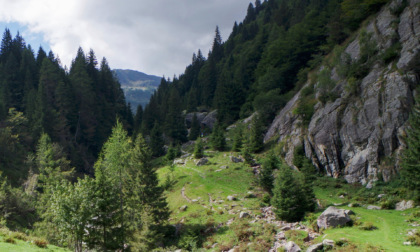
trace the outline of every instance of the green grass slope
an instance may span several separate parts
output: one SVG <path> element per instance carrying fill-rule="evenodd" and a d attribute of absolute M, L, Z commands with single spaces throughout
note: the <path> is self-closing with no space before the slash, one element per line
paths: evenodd
<path fill-rule="evenodd" d="M 45 243 L 45 240 L 33 237 L 28 236 L 22 233 L 9 231 L 9 230 L 2 228 L 0 231 L 0 252 L 39 252 L 56 251 L 63 252 L 72 251 L 67 249 L 48 244 Z M 46 244 L 46 246 L 44 247 L 38 247 L 36 244 Z"/>
<path fill-rule="evenodd" d="M 237 246 L 238 251 L 266 251 L 273 245 L 275 238 L 281 227 L 260 221 L 255 221 L 255 217 L 261 215 L 261 207 L 265 205 L 263 201 L 265 193 L 256 186 L 252 168 L 243 163 L 233 163 L 229 157 L 232 153 L 215 152 L 207 151 L 206 156 L 209 160 L 208 164 L 201 166 L 196 166 L 194 159 L 190 157 L 185 159 L 185 164 L 161 167 L 157 172 L 162 185 L 168 187 L 167 194 L 168 203 L 172 212 L 169 223 L 180 229 L 170 245 L 180 248 L 186 248 L 191 250 L 202 247 L 209 251 L 219 251 Z M 323 239 L 331 239 L 344 245 L 335 247 L 335 251 L 420 251 L 419 247 L 409 246 L 402 244 L 408 239 L 407 232 L 419 227 L 410 226 L 414 223 L 420 223 L 419 219 L 413 219 L 413 213 L 419 209 L 413 209 L 404 211 L 388 210 L 369 210 L 364 207 L 347 207 L 349 203 L 367 204 L 360 200 L 360 195 L 366 194 L 365 189 L 359 186 L 351 185 L 333 179 L 320 177 L 315 183 L 315 195 L 324 208 L 314 214 L 312 218 L 319 216 L 326 207 L 336 204 L 338 208 L 350 209 L 355 212 L 355 226 L 324 230 L 312 243 L 322 242 Z M 366 223 L 372 223 L 376 229 L 369 231 L 359 229 Z M 250 213 L 254 218 L 240 219 L 239 214 L 243 211 Z M 227 196 L 235 196 L 238 200 L 228 201 Z M 311 244 L 302 241 L 303 250 Z M 256 197 L 247 196 L 251 190 Z M 310 220 L 303 223 L 310 226 Z M 181 210 L 182 206 L 187 206 L 186 210 Z M 341 193 L 347 196 L 340 198 Z M 223 166 L 229 167 L 223 170 Z"/>

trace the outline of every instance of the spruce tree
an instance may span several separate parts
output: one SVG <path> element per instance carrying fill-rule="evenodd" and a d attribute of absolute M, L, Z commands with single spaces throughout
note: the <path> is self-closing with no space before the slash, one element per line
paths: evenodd
<path fill-rule="evenodd" d="M 276 179 L 273 191 L 273 197 L 271 201 L 272 206 L 276 208 L 275 212 L 277 217 L 282 220 L 293 222 L 294 221 L 300 221 L 303 217 L 308 208 L 307 203 L 308 205 L 309 200 L 314 200 L 305 197 L 303 188 L 302 187 L 302 182 L 297 179 L 290 168 L 286 166 L 282 166 Z"/>
<path fill-rule="evenodd" d="M 402 157 L 401 171 L 401 175 L 404 181 L 409 188 L 415 190 L 418 194 L 420 191 L 420 96 L 417 96 L 415 100 L 415 104 L 412 110 L 409 120 L 409 125 L 407 129 L 407 134 L 405 138 L 407 147 L 404 151 Z"/>
<path fill-rule="evenodd" d="M 157 122 L 155 122 L 155 124 L 150 134 L 150 141 L 149 145 L 152 152 L 153 157 L 158 157 L 163 155 L 164 153 L 164 140 L 161 132 Z"/>
<path fill-rule="evenodd" d="M 251 122 L 251 127 L 249 133 L 249 138 L 250 136 L 249 142 L 250 146 L 250 150 L 255 153 L 260 151 L 263 149 L 264 145 L 263 123 L 260 119 L 260 116 L 257 114 L 255 114 L 252 119 Z"/>
<path fill-rule="evenodd" d="M 242 149 L 243 143 L 244 138 L 243 140 L 244 125 L 241 123 L 240 122 L 234 130 L 233 142 L 232 147 L 232 151 L 238 152 Z"/>
<path fill-rule="evenodd" d="M 194 158 L 199 159 L 203 157 L 204 157 L 204 148 L 203 143 L 201 139 L 202 138 L 197 139 L 194 147 L 194 154 L 193 152 Z"/>
<path fill-rule="evenodd" d="M 212 133 L 210 137 L 210 143 L 213 149 L 216 150 L 220 151 L 224 151 L 226 147 L 226 142 L 225 138 L 224 131 L 223 127 L 221 126 L 219 122 L 215 122 L 217 123 L 214 125 Z"/>
<path fill-rule="evenodd" d="M 200 124 L 197 117 L 196 113 L 194 113 L 191 124 L 191 127 L 189 135 L 189 140 L 195 140 L 200 136 L 201 130 Z"/>
<path fill-rule="evenodd" d="M 274 183 L 274 180 L 273 171 L 279 168 L 281 163 L 280 164 L 280 160 L 276 157 L 274 153 L 270 153 L 266 160 L 263 162 L 260 176 L 259 177 L 259 183 L 261 187 L 269 193 L 271 194 L 274 186 L 273 181 Z"/>

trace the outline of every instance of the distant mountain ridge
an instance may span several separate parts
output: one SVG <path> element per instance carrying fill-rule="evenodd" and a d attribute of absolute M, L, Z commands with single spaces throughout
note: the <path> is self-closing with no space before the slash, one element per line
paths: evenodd
<path fill-rule="evenodd" d="M 114 69 L 113 71 L 115 75 L 120 83 L 123 90 L 126 98 L 126 102 L 131 104 L 133 112 L 136 112 L 138 105 L 140 105 L 144 108 L 149 101 L 152 94 L 158 87 L 160 83 L 162 77 L 151 75 L 146 74 L 135 70 L 123 69 Z"/>

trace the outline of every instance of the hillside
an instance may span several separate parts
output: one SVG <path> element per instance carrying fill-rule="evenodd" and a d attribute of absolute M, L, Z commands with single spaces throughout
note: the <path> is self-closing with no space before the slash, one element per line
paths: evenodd
<path fill-rule="evenodd" d="M 121 85 L 122 90 L 123 89 L 126 100 L 126 102 L 130 103 L 134 114 L 137 110 L 138 105 L 140 105 L 144 108 L 149 101 L 151 96 L 158 87 L 160 83 L 162 77 L 150 75 L 145 74 L 141 72 L 132 70 L 114 69 L 113 72 L 116 76 Z"/>

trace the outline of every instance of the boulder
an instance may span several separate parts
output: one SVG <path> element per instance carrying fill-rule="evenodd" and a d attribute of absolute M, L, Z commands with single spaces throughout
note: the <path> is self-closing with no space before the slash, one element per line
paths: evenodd
<path fill-rule="evenodd" d="M 199 166 L 207 165 L 206 164 L 210 161 L 206 158 L 203 158 L 199 159 L 197 162 L 196 160 L 196 165 Z"/>
<path fill-rule="evenodd" d="M 367 208 L 369 210 L 381 210 L 381 207 L 379 206 L 372 205 L 368 205 Z"/>
<path fill-rule="evenodd" d="M 297 252 L 301 251 L 300 247 L 292 241 L 290 241 L 286 243 L 285 247 L 284 247 L 286 252 Z"/>
<path fill-rule="evenodd" d="M 322 243 L 323 244 L 323 248 L 330 248 L 334 247 L 334 242 L 333 240 L 325 239 L 324 239 Z"/>
<path fill-rule="evenodd" d="M 186 211 L 188 207 L 187 205 L 184 205 L 180 207 L 179 210 L 182 211 Z"/>
<path fill-rule="evenodd" d="M 241 219 L 246 218 L 250 216 L 251 215 L 247 212 L 241 211 L 243 212 L 240 212 L 239 218 Z"/>
<path fill-rule="evenodd" d="M 224 166 L 220 166 L 220 169 L 228 169 L 229 167 L 225 165 Z"/>
<path fill-rule="evenodd" d="M 406 201 L 404 200 L 400 202 L 395 205 L 395 209 L 399 211 L 403 211 L 409 209 L 414 208 L 414 201 L 412 200 Z"/>
<path fill-rule="evenodd" d="M 314 244 L 307 248 L 306 252 L 313 252 L 322 251 L 323 249 L 323 243 L 317 243 L 319 244 Z"/>
<path fill-rule="evenodd" d="M 236 163 L 244 162 L 244 160 L 240 157 L 230 156 L 230 158 L 231 162 Z"/>
<path fill-rule="evenodd" d="M 185 164 L 185 160 L 181 158 L 177 159 L 176 158 L 173 162 L 173 164 L 178 165 L 184 165 Z"/>
<path fill-rule="evenodd" d="M 318 227 L 326 229 L 330 227 L 344 226 L 345 225 L 352 220 L 350 218 L 344 209 L 340 209 L 330 206 L 332 207 L 327 208 L 319 217 L 317 220 L 317 223 Z"/>
<path fill-rule="evenodd" d="M 236 197 L 235 196 L 230 195 L 226 197 L 228 198 L 227 199 L 230 201 L 235 201 L 236 199 Z"/>
<path fill-rule="evenodd" d="M 201 121 L 201 125 L 202 124 L 207 127 L 211 129 L 212 129 L 217 119 L 217 110 L 214 110 L 205 116 L 205 118 Z"/>

